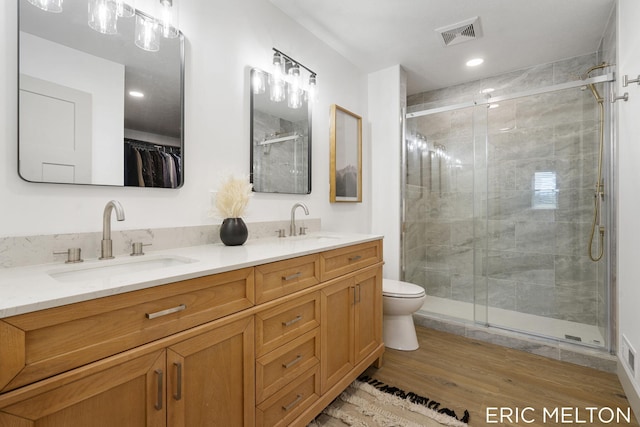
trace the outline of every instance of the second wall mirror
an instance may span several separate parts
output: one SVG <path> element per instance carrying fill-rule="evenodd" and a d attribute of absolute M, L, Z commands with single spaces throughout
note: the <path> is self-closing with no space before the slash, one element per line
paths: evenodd
<path fill-rule="evenodd" d="M 251 72 L 250 104 L 251 108 L 251 127 L 250 131 L 251 173 L 250 178 L 255 192 L 274 193 L 307 194 L 311 192 L 311 109 L 303 90 L 299 103 L 291 103 L 287 97 L 289 90 L 289 83 L 281 82 L 274 82 L 271 75 L 262 70 L 253 68 Z"/>

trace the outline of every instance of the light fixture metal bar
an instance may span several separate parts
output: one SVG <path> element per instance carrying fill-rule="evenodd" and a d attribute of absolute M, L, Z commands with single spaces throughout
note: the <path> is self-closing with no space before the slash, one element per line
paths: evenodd
<path fill-rule="evenodd" d="M 272 48 L 273 50 L 274 51 L 282 56 L 287 60 L 292 63 L 296 64 L 308 71 L 311 75 L 317 75 L 317 73 L 298 61 L 294 59 L 288 55 L 279 50 L 275 48 Z"/>

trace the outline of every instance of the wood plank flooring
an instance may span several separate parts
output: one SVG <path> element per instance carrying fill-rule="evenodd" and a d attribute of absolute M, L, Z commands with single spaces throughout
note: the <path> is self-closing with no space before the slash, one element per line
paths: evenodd
<path fill-rule="evenodd" d="M 616 375 L 500 346 L 418 326 L 417 331 L 421 348 L 413 353 L 389 349 L 385 352 L 381 369 L 370 367 L 365 373 L 386 383 L 430 398 L 453 410 L 461 417 L 466 408 L 470 413 L 469 425 L 474 427 L 483 426 L 564 426 L 573 424 L 591 426 L 639 426 L 635 418 Z M 630 423 L 624 418 L 630 414 Z"/>

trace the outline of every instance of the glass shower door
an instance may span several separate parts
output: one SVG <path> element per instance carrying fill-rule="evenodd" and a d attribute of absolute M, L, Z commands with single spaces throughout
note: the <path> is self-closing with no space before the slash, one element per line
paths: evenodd
<path fill-rule="evenodd" d="M 477 285 L 487 290 L 488 324 L 559 339 L 577 341 L 596 346 L 605 346 L 605 338 L 602 333 L 608 318 L 607 288 L 604 274 L 606 257 L 597 263 L 589 259 L 588 250 L 593 219 L 594 195 L 598 164 L 600 126 L 598 104 L 589 91 L 580 86 L 508 99 L 492 105 L 488 112 L 486 144 L 476 148 L 486 150 L 487 174 L 486 220 L 486 251 L 483 255 L 483 278 Z"/>

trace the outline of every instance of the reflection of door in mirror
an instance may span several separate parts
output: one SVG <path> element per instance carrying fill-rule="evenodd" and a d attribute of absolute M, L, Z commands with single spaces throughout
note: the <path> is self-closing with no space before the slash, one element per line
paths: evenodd
<path fill-rule="evenodd" d="M 91 181 L 91 98 L 90 94 L 44 80 L 22 75 L 20 79 L 19 102 L 21 111 L 29 111 L 29 115 L 20 114 L 20 170 L 21 175 L 25 180 L 37 182 L 82 183 Z"/>
<path fill-rule="evenodd" d="M 261 93 L 255 93 L 251 90 L 251 180 L 254 192 L 302 194 L 307 194 L 311 192 L 311 133 L 310 108 L 306 99 L 299 108 L 289 108 L 286 101 L 275 102 L 270 100 L 270 87 L 269 78 L 265 78 L 265 90 Z M 251 73 L 263 73 L 264 77 L 269 75 L 264 71 L 253 69 Z"/>

